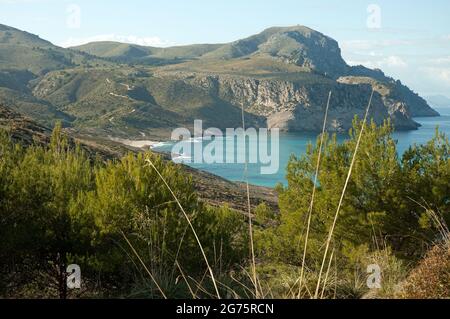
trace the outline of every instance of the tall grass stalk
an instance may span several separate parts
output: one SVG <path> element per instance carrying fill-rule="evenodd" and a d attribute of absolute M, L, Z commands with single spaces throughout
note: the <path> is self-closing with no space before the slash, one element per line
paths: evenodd
<path fill-rule="evenodd" d="M 308 212 L 307 228 L 306 231 L 305 240 L 302 259 L 301 270 L 299 282 L 299 287 L 298 298 L 300 298 L 301 294 L 302 287 L 304 274 L 305 263 L 307 251 L 310 228 L 315 195 L 317 186 L 318 177 L 320 166 L 322 151 L 324 140 L 329 107 L 332 93 L 330 90 L 328 97 L 323 124 L 322 133 L 320 143 L 319 151 L 315 173 L 313 185 L 313 189 L 311 197 L 311 200 Z"/>
<path fill-rule="evenodd" d="M 361 125 L 361 128 L 355 149 L 349 169 L 345 183 L 342 192 L 335 216 L 327 238 L 325 250 L 322 261 L 314 297 L 316 299 L 318 298 L 322 275 L 324 267 L 327 257 L 330 245 L 332 239 L 336 224 L 346 191 L 352 172 L 356 159 L 356 158 L 361 141 L 369 112 L 372 102 L 373 96 L 375 91 L 376 90 L 372 89 L 368 105 L 366 109 L 365 116 L 363 121 Z"/>
<path fill-rule="evenodd" d="M 150 158 L 147 157 L 146 162 L 154 169 L 165 185 L 171 194 L 174 198 L 182 212 L 190 227 L 194 235 L 198 245 L 200 249 L 204 259 L 209 272 L 216 292 L 217 298 L 221 299 L 214 275 L 209 263 L 205 252 L 198 236 L 194 228 L 188 215 L 185 211 L 177 197 L 165 179 L 153 163 Z"/>
<path fill-rule="evenodd" d="M 230 273 L 230 278 L 240 286 L 244 289 L 244 293 L 246 290 L 248 293 L 249 294 L 245 293 L 246 297 L 253 296 L 254 298 L 255 291 L 251 289 L 245 284 L 241 281 L 233 276 L 233 273 Z M 245 270 L 242 271 L 245 272 Z"/>
<path fill-rule="evenodd" d="M 177 260 L 176 262 L 175 260 L 177 268 L 179 269 L 180 273 L 186 284 L 193 298 L 193 299 L 197 299 L 197 297 L 195 293 L 193 291 L 180 265 Z"/>
<path fill-rule="evenodd" d="M 136 256 L 146 271 L 151 279 L 154 283 L 164 298 L 165 299 L 167 299 L 167 297 L 158 283 L 141 258 L 137 252 L 134 247 L 128 239 L 126 235 L 125 235 L 123 231 L 120 231 L 125 240 L 130 247 L 133 252 Z"/>
<path fill-rule="evenodd" d="M 203 275 L 201 279 L 200 278 L 200 282 L 198 282 L 194 279 L 191 277 L 190 277 L 196 284 L 196 291 L 194 293 L 196 296 L 199 291 L 203 291 L 203 289 L 201 285 L 203 284 L 203 282 L 209 271 L 207 268 Z"/>
<path fill-rule="evenodd" d="M 328 266 L 324 281 L 324 283 L 322 289 L 321 295 L 321 299 L 323 299 L 325 290 L 326 288 L 327 283 L 331 266 L 335 252 L 335 249 L 333 249 L 333 250 L 330 257 Z"/>
<path fill-rule="evenodd" d="M 247 200 L 248 218 L 249 230 L 250 248 L 252 272 L 253 277 L 252 281 L 254 285 L 256 299 L 260 298 L 259 297 L 259 293 L 257 276 L 256 271 L 256 264 L 254 247 L 253 230 L 253 224 L 251 211 L 250 194 L 249 184 L 248 177 L 248 165 L 247 158 L 245 155 L 244 172 L 244 176 L 246 184 Z M 244 146 L 244 150 L 246 150 L 246 139 L 245 132 L 246 128 L 245 123 L 245 116 L 244 107 L 242 104 L 241 110 L 242 120 L 243 136 Z"/>

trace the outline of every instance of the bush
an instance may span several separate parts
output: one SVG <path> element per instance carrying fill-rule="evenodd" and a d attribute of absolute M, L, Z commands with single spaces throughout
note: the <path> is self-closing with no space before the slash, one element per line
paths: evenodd
<path fill-rule="evenodd" d="M 170 187 L 188 215 L 204 249 L 209 262 L 217 275 L 229 272 L 243 261 L 247 254 L 245 226 L 243 216 L 227 208 L 211 208 L 199 201 L 193 187 L 191 177 L 174 164 L 166 161 L 151 153 L 129 154 L 121 159 L 105 163 L 88 158 L 79 146 L 72 145 L 62 133 L 60 125 L 55 128 L 49 147 L 33 146 L 26 149 L 13 144 L 5 132 L 0 132 L 0 240 L 1 274 L 8 284 L 0 291 L 4 296 L 23 295 L 25 290 L 46 288 L 44 282 L 52 282 L 50 289 L 41 290 L 52 296 L 67 297 L 66 280 L 66 266 L 72 263 L 79 264 L 83 271 L 83 282 L 90 284 L 88 294 L 98 290 L 98 281 L 102 282 L 103 290 L 112 295 L 126 295 L 130 293 L 142 296 L 159 298 L 161 294 L 145 269 L 150 269 L 160 286 L 167 290 L 167 295 L 174 297 L 191 297 L 187 284 L 179 279 L 184 272 L 194 282 L 202 282 L 206 268 L 206 264 L 193 233 L 172 194 L 154 169 L 158 170 Z M 153 162 L 154 168 L 147 164 L 147 158 Z M 207 286 L 210 280 L 205 278 L 203 285 Z"/>
<path fill-rule="evenodd" d="M 406 280 L 402 283 L 400 291 L 395 294 L 395 297 L 409 299 L 446 299 L 450 298 L 450 247 L 447 243 L 446 245 L 436 245 L 419 264 L 417 267 L 412 270 Z"/>
<path fill-rule="evenodd" d="M 249 237 L 246 217 L 226 207 L 214 208 L 199 201 L 190 176 L 178 166 L 150 152 L 129 155 L 105 163 L 88 155 L 64 135 L 59 124 L 54 131 L 50 145 L 24 148 L 13 143 L 5 131 L 0 133 L 0 296 L 74 297 L 87 296 L 122 296 L 162 298 L 161 289 L 168 298 L 214 297 L 214 287 L 196 238 L 186 219 L 191 222 L 219 285 L 222 296 L 254 297 L 249 268 Z M 440 246 L 433 249 L 404 282 L 400 291 L 397 285 L 405 277 L 407 264 L 417 262 L 425 253 L 429 245 L 441 237 L 448 238 L 447 224 L 450 220 L 450 148 L 448 138 L 439 133 L 426 145 L 412 147 L 399 159 L 389 122 L 378 128 L 373 122 L 365 130 L 335 229 L 321 280 L 319 295 L 325 298 L 379 298 L 396 295 L 407 298 L 449 298 L 449 250 Z M 300 158 L 292 157 L 287 168 L 288 186 L 278 186 L 280 214 L 276 214 L 265 205 L 260 205 L 254 212 L 254 235 L 258 278 L 262 297 L 290 298 L 314 296 L 324 253 L 324 244 L 333 221 L 362 124 L 356 120 L 348 141 L 340 144 L 335 137 L 326 135 L 312 214 L 302 288 L 299 284 L 305 238 L 319 143 Z M 80 264 L 85 287 L 81 294 L 72 295 L 65 289 L 66 266 L 72 263 Z M 377 263 L 382 269 L 382 290 L 367 292 L 367 265 Z M 184 209 L 183 213 L 173 195 Z"/>
<path fill-rule="evenodd" d="M 387 122 L 378 128 L 374 123 L 367 126 L 364 132 L 333 235 L 331 245 L 335 250 L 339 272 L 337 296 L 360 297 L 366 293 L 366 268 L 369 263 L 367 256 L 377 256 L 385 268 L 386 286 L 376 294 L 380 297 L 394 293 L 396 281 L 401 280 L 405 273 L 405 264 L 419 259 L 425 252 L 429 243 L 434 241 L 440 234 L 432 224 L 425 222 L 424 215 L 429 210 L 440 211 L 445 222 L 450 218 L 449 204 L 450 200 L 450 145 L 447 137 L 437 132 L 435 138 L 425 145 L 411 147 L 400 160 L 397 154 L 396 143 L 392 138 L 392 126 Z M 311 201 L 315 171 L 319 152 L 320 139 L 314 148 L 311 144 L 305 154 L 299 158 L 292 157 L 287 168 L 287 186 L 278 186 L 279 196 L 280 216 L 257 226 L 256 237 L 257 254 L 263 265 L 282 264 L 297 267 L 298 279 L 301 271 L 309 209 Z M 354 129 L 350 131 L 350 139 L 342 143 L 338 143 L 335 136 L 325 136 L 321 162 L 311 218 L 311 224 L 306 257 L 304 296 L 315 289 L 317 280 L 309 281 L 306 277 L 312 278 L 319 273 L 323 257 L 325 244 L 330 227 L 333 221 L 361 127 L 361 122 L 355 120 Z M 376 243 L 383 243 L 382 247 Z"/>

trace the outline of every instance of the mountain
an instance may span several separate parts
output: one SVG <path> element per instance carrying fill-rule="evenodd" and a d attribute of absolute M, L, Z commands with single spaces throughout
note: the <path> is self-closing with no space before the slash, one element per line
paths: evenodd
<path fill-rule="evenodd" d="M 125 63 L 130 63 L 154 65 L 160 65 L 177 63 L 197 58 L 207 53 L 215 50 L 222 46 L 219 44 L 203 44 L 184 46 L 180 46 L 168 48 L 146 47 L 133 44 L 129 44 L 114 42 L 95 42 L 71 48 L 74 50 L 79 52 L 83 52 L 118 62 Z"/>
<path fill-rule="evenodd" d="M 38 36 L 7 26 L 0 24 L 0 102 L 14 110 L 36 119 L 42 123 L 49 125 L 59 120 L 67 124 L 75 120 L 72 116 L 63 112 L 47 101 L 38 98 L 32 94 L 33 83 L 38 82 L 41 77 L 49 72 L 57 70 L 70 69 L 78 67 L 87 67 L 93 65 L 98 67 L 103 66 L 110 65 L 110 62 L 105 61 L 97 57 L 91 56 L 85 53 L 78 53 L 55 46 L 49 42 L 38 37 Z"/>
<path fill-rule="evenodd" d="M 231 43 L 195 45 L 159 48 L 112 42 L 98 42 L 67 49 L 58 47 L 34 35 L 9 27 L 0 25 L 0 100 L 10 108 L 27 115 L 47 125 L 59 120 L 76 132 L 98 136 L 168 139 L 171 130 L 177 127 L 191 127 L 195 119 L 203 119 L 205 127 L 239 127 L 241 122 L 241 108 L 244 108 L 247 124 L 257 127 L 277 127 L 289 131 L 321 131 L 324 107 L 329 90 L 333 92 L 327 128 L 331 131 L 344 131 L 350 128 L 354 115 L 363 116 L 372 88 L 376 90 L 370 115 L 378 124 L 390 117 L 397 130 L 415 129 L 419 126 L 411 117 L 438 115 L 424 100 L 401 83 L 384 75 L 383 71 L 348 66 L 343 59 L 337 42 L 323 34 L 303 26 L 269 28 L 258 34 Z"/>
<path fill-rule="evenodd" d="M 376 82 L 387 84 L 393 88 L 394 98 L 400 100 L 406 104 L 410 115 L 413 117 L 432 117 L 439 116 L 439 113 L 430 107 L 425 99 L 421 97 L 399 81 L 387 76 L 379 69 L 372 70 L 362 66 L 355 66 L 350 69 L 349 75 L 362 78 L 362 81 L 368 77 L 378 81 Z"/>
<path fill-rule="evenodd" d="M 106 61 L 89 55 L 83 52 L 76 52 L 58 47 L 47 41 L 42 39 L 35 35 L 7 26 L 0 24 L 0 52 L 1 62 L 0 60 L 1 69 L 14 69 L 27 70 L 37 76 L 42 75 L 50 71 L 76 67 L 76 66 L 87 65 L 88 61 L 93 64 L 106 65 Z"/>
<path fill-rule="evenodd" d="M 113 42 L 95 42 L 71 48 L 78 51 L 121 62 L 140 64 L 172 64 L 192 60 L 229 60 L 258 55 L 268 57 L 275 57 L 288 64 L 294 64 L 308 70 L 316 70 L 333 75 L 345 73 L 348 67 L 340 54 L 340 49 L 336 41 L 318 32 L 303 26 L 283 28 L 276 27 L 267 29 L 259 34 L 227 44 L 203 44 L 162 48 L 149 47 Z"/>
<path fill-rule="evenodd" d="M 443 108 L 450 107 L 450 98 L 446 97 L 448 96 L 440 95 L 436 95 L 432 96 L 429 96 L 425 97 L 425 98 L 431 106 L 439 108 Z"/>

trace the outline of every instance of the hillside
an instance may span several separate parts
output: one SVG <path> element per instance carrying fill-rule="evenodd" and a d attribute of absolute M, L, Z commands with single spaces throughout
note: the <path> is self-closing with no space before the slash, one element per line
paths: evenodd
<path fill-rule="evenodd" d="M 4 25 L 0 25 L 0 45 L 1 69 L 14 69 L 27 70 L 36 76 L 44 74 L 50 71 L 90 64 L 106 65 L 108 62 L 96 57 L 94 57 L 82 52 L 76 52 L 58 47 L 47 41 L 40 38 L 33 34 L 26 32 Z"/>
<path fill-rule="evenodd" d="M 38 124 L 31 120 L 17 113 L 2 105 L 0 105 L 0 129 L 7 130 L 15 142 L 19 142 L 25 145 L 30 145 L 34 143 L 40 143 L 45 144 L 49 142 L 50 133 L 51 133 L 49 129 L 43 126 Z"/>
<path fill-rule="evenodd" d="M 188 175 L 192 176 L 196 190 L 200 198 L 211 205 L 219 207 L 226 205 L 234 209 L 242 212 L 246 211 L 247 199 L 244 184 L 232 182 L 211 174 L 204 172 L 179 164 Z M 7 131 L 15 142 L 27 146 L 35 144 L 46 145 L 50 143 L 51 129 L 37 123 L 31 119 L 0 104 L 0 130 L 3 129 Z M 92 159 L 98 156 L 104 160 L 117 160 L 129 152 L 141 152 L 142 149 L 130 147 L 105 139 L 89 136 L 77 134 L 70 129 L 66 130 L 69 135 L 71 144 L 79 143 L 82 147 Z M 276 192 L 272 189 L 256 186 L 251 186 L 251 203 L 253 208 L 264 202 L 275 211 L 278 209 Z M 171 159 L 164 154 L 162 154 L 166 161 Z"/>
<path fill-rule="evenodd" d="M 320 131 L 324 104 L 329 91 L 333 91 L 328 127 L 329 131 L 344 131 L 350 128 L 354 115 L 362 116 L 372 88 L 380 85 L 390 88 L 388 93 L 377 90 L 370 116 L 379 124 L 389 117 L 398 130 L 416 129 L 418 125 L 411 117 L 438 115 L 424 100 L 401 83 L 385 76 L 381 71 L 348 66 L 342 57 L 338 43 L 325 35 L 306 27 L 269 28 L 258 34 L 231 43 L 219 44 L 204 44 L 163 48 L 158 48 L 111 42 L 92 43 L 69 49 L 60 48 L 34 35 L 6 26 L 0 26 L 0 56 L 5 57 L 0 60 L 0 102 L 49 126 L 59 119 L 76 132 L 100 136 L 167 139 L 172 129 L 180 126 L 191 127 L 195 118 L 204 120 L 204 125 L 222 128 L 239 126 L 241 122 L 241 108 L 245 109 L 248 126 L 278 128 L 288 131 Z"/>
<path fill-rule="evenodd" d="M 46 125 L 52 125 L 57 120 L 63 121 L 67 125 L 74 120 L 74 118 L 58 109 L 58 106 L 53 105 L 48 101 L 40 99 L 33 95 L 31 89 L 34 83 L 42 76 L 54 70 L 61 70 L 71 68 L 80 68 L 92 66 L 103 66 L 110 65 L 110 63 L 99 58 L 91 56 L 85 53 L 77 53 L 55 46 L 49 42 L 40 38 L 37 36 L 14 28 L 0 24 L 0 102 L 14 110 L 27 115 Z"/>
<path fill-rule="evenodd" d="M 207 53 L 215 50 L 222 46 L 219 44 L 204 44 L 185 46 L 180 46 L 168 48 L 146 47 L 133 44 L 129 44 L 114 42 L 95 42 L 71 48 L 74 50 L 87 53 L 114 61 L 125 63 L 132 63 L 154 65 L 160 65 L 178 63 L 200 57 Z"/>
<path fill-rule="evenodd" d="M 272 57 L 285 64 L 291 64 L 301 67 L 303 71 L 314 70 L 331 75 L 335 75 L 345 73 L 349 67 L 341 57 L 338 43 L 332 39 L 318 32 L 303 26 L 297 26 L 286 28 L 269 28 L 259 34 L 227 44 L 203 44 L 162 48 L 149 47 L 113 42 L 95 42 L 71 48 L 79 52 L 83 52 L 125 63 L 142 64 L 173 64 L 193 60 L 199 60 L 203 63 L 236 59 L 247 57 L 261 56 L 267 58 Z"/>

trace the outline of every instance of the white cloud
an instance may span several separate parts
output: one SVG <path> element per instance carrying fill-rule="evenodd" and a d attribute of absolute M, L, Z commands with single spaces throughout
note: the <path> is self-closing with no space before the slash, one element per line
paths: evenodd
<path fill-rule="evenodd" d="M 383 56 L 383 53 L 379 53 L 374 51 L 370 51 L 368 54 L 369 56 L 374 57 L 379 57 Z"/>
<path fill-rule="evenodd" d="M 400 56 L 396 56 L 392 55 L 392 56 L 361 61 L 362 60 L 350 60 L 346 62 L 351 65 L 363 65 L 369 68 L 377 68 L 381 69 L 385 67 L 396 68 L 404 68 L 408 67 L 408 65 Z M 373 57 L 375 56 L 370 56 Z"/>
<path fill-rule="evenodd" d="M 372 52 L 395 52 L 401 49 L 404 52 L 423 52 L 425 47 L 427 51 L 436 52 L 440 52 L 446 48 L 450 48 L 450 35 L 445 35 L 445 36 L 423 38 L 409 39 L 372 40 L 365 40 L 367 39 L 359 40 L 349 40 L 341 42 L 342 51 L 344 55 L 350 55 L 355 54 L 364 55 L 368 55 Z"/>
<path fill-rule="evenodd" d="M 448 57 L 441 57 L 427 60 L 427 64 L 431 65 L 440 66 L 450 66 L 450 56 L 446 56 Z"/>
<path fill-rule="evenodd" d="M 400 40 L 367 39 L 346 41 L 342 43 L 342 53 L 348 64 L 353 65 L 362 65 L 372 69 L 377 68 L 383 70 L 387 75 L 400 80 L 407 85 L 416 91 L 424 95 L 428 94 L 449 94 L 450 90 L 450 55 L 448 54 L 450 47 L 450 35 L 441 36 L 423 37 Z"/>
<path fill-rule="evenodd" d="M 384 64 L 390 67 L 395 67 L 404 68 L 408 66 L 408 65 L 401 57 L 397 56 L 390 56 L 386 58 L 382 60 L 381 59 L 381 64 Z"/>
<path fill-rule="evenodd" d="M 69 47 L 81 45 L 86 44 L 92 42 L 107 41 L 111 41 L 124 43 L 135 44 L 143 46 L 166 47 L 174 44 L 167 41 L 165 41 L 158 37 L 141 37 L 133 35 L 124 35 L 108 34 L 100 35 L 82 38 L 69 38 L 59 45 L 63 47 Z"/>
<path fill-rule="evenodd" d="M 421 69 L 426 73 L 426 74 L 429 78 L 436 82 L 440 82 L 445 85 L 450 86 L 450 68 L 429 67 L 425 67 Z"/>
<path fill-rule="evenodd" d="M 412 45 L 415 43 L 410 40 L 350 40 L 342 42 L 341 46 L 343 51 L 366 50 L 374 50 L 381 49 L 394 46 L 401 46 Z"/>

